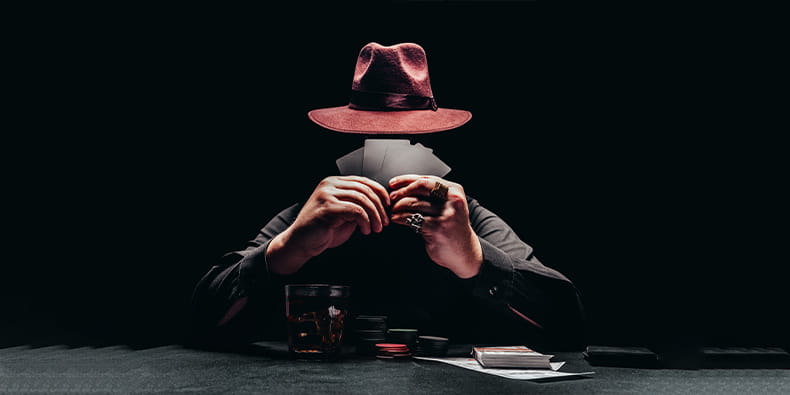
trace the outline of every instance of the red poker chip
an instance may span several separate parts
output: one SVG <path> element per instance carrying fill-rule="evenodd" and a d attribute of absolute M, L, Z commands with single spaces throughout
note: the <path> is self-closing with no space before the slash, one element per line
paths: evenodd
<path fill-rule="evenodd" d="M 407 346 L 406 344 L 396 343 L 378 343 L 377 342 L 376 347 L 383 348 L 406 348 Z"/>
<path fill-rule="evenodd" d="M 378 343 L 375 345 L 377 350 L 376 355 L 378 358 L 389 359 L 398 359 L 410 357 L 413 355 L 410 349 L 406 344 L 396 343 Z"/>

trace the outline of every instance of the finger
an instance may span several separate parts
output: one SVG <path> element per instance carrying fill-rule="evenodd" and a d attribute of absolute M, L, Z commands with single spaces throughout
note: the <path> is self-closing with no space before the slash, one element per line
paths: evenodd
<path fill-rule="evenodd" d="M 361 182 L 350 180 L 341 180 L 335 187 L 339 189 L 352 190 L 363 193 L 375 206 L 378 213 L 378 217 L 381 221 L 383 225 L 387 225 L 389 221 L 386 207 L 389 207 L 389 197 L 380 185 L 381 184 L 375 183 L 383 192 L 386 198 L 386 206 L 380 194 L 375 191 L 375 189 L 367 184 Z"/>
<path fill-rule="evenodd" d="M 420 199 L 413 197 L 404 197 L 394 203 L 391 210 L 393 213 L 409 211 L 410 212 L 417 212 L 426 215 L 433 216 L 437 216 L 441 214 L 443 209 L 443 203 L 442 203 Z"/>
<path fill-rule="evenodd" d="M 369 218 L 366 211 L 360 206 L 350 202 L 338 200 L 336 210 L 340 218 L 347 222 L 356 222 L 359 229 L 363 234 L 368 235 L 371 233 L 371 227 Z"/>
<path fill-rule="evenodd" d="M 365 185 L 373 191 L 387 207 L 391 204 L 387 190 L 379 183 L 369 178 L 360 176 L 345 176 L 343 177 L 339 177 L 340 180 L 356 182 L 361 183 Z"/>
<path fill-rule="evenodd" d="M 390 188 L 394 190 L 398 189 L 415 181 L 421 178 L 427 177 L 428 176 L 413 174 L 407 174 L 403 175 L 396 176 L 390 179 L 388 183 Z"/>
<path fill-rule="evenodd" d="M 374 232 L 381 232 L 383 229 L 383 218 L 387 214 L 381 214 L 375 203 L 371 200 L 369 196 L 362 192 L 352 189 L 337 189 L 334 195 L 338 200 L 353 203 L 363 208 Z"/>
<path fill-rule="evenodd" d="M 414 214 L 413 212 L 401 212 L 397 213 L 393 213 L 391 217 L 392 222 L 398 224 L 403 225 L 407 225 L 406 221 L 406 217 L 407 218 Z"/>
<path fill-rule="evenodd" d="M 399 181 L 395 185 L 401 185 L 401 187 L 394 190 L 389 196 L 392 202 L 407 196 L 418 197 L 431 197 L 431 191 L 436 184 L 437 180 L 431 178 L 426 176 L 419 176 L 418 178 L 414 179 L 409 183 L 405 185 L 405 180 Z"/>

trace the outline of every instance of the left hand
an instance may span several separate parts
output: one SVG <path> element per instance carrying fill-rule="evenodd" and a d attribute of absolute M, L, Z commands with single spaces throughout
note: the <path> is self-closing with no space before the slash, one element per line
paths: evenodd
<path fill-rule="evenodd" d="M 417 212 L 425 217 L 420 233 L 424 240 L 427 254 L 435 263 L 448 269 L 461 278 L 469 278 L 478 274 L 483 261 L 482 250 L 479 239 L 473 230 L 470 222 L 468 205 L 463 187 L 459 184 L 447 181 L 439 177 L 418 175 L 404 175 L 391 178 L 389 185 L 392 190 L 390 195 L 391 205 L 391 221 L 403 225 L 407 225 L 406 219 Z M 448 187 L 445 199 L 436 198 L 430 194 L 438 181 Z"/>

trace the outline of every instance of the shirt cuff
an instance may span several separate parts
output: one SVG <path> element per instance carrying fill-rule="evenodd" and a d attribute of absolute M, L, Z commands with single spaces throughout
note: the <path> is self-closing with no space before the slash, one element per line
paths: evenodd
<path fill-rule="evenodd" d="M 270 239 L 263 244 L 253 249 L 247 250 L 242 253 L 243 257 L 239 263 L 239 276 L 242 283 L 250 285 L 256 285 L 269 282 L 271 279 L 271 274 L 268 269 L 268 263 L 266 259 L 266 252 L 271 241 Z"/>
<path fill-rule="evenodd" d="M 487 303 L 495 304 L 505 308 L 512 294 L 515 274 L 515 267 L 511 257 L 503 251 L 484 239 L 479 238 L 482 247 L 483 261 L 480 272 L 475 276 L 469 279 L 463 280 L 465 286 L 471 291 L 472 295 Z"/>

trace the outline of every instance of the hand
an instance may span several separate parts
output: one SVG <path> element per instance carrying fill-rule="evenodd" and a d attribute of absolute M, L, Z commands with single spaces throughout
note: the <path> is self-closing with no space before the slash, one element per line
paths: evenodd
<path fill-rule="evenodd" d="M 404 175 L 390 179 L 389 186 L 393 191 L 389 197 L 392 202 L 392 222 L 407 225 L 406 219 L 417 212 L 425 217 L 420 233 L 425 241 L 426 252 L 435 263 L 452 271 L 460 278 L 469 278 L 478 274 L 483 260 L 481 243 L 471 227 L 466 197 L 462 185 L 432 176 Z M 430 195 L 437 182 L 440 182 L 448 187 L 446 199 L 438 199 Z"/>
<path fill-rule="evenodd" d="M 356 176 L 327 177 L 319 183 L 300 211 L 293 224 L 282 233 L 274 238 L 269 245 L 266 255 L 270 270 L 282 274 L 290 274 L 296 272 L 309 259 L 320 254 L 327 249 L 341 245 L 346 242 L 357 228 L 365 235 L 375 232 L 381 232 L 389 223 L 387 208 L 390 204 L 389 196 L 383 186 L 368 178 Z"/>

